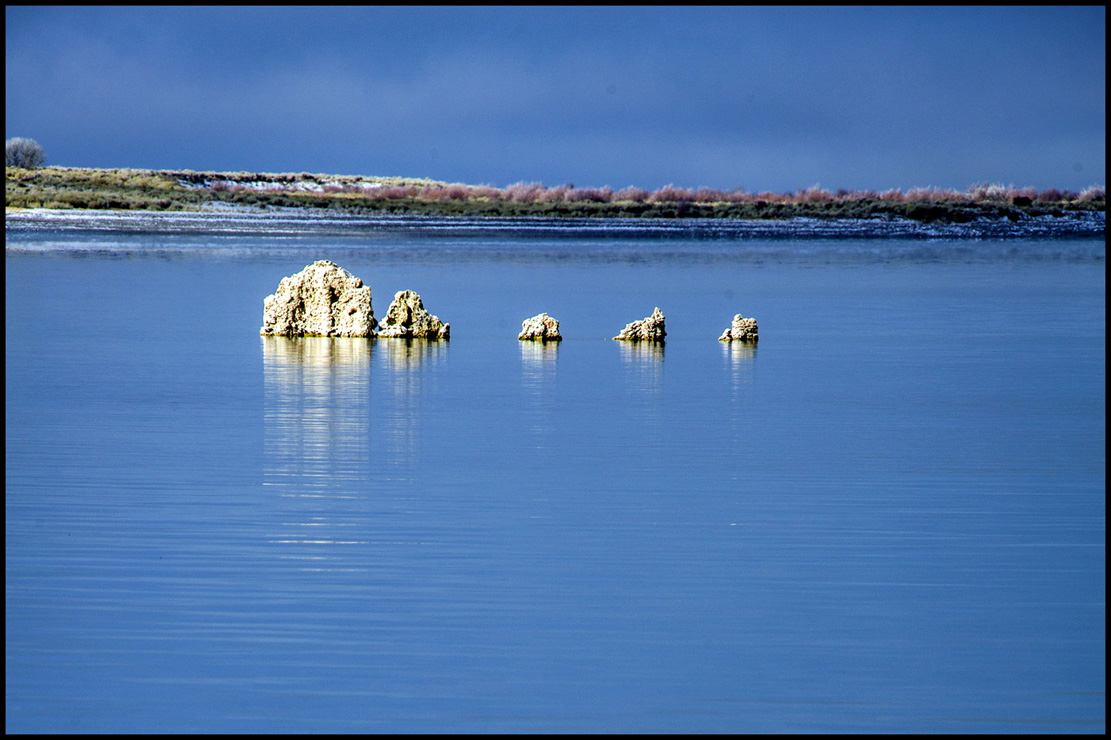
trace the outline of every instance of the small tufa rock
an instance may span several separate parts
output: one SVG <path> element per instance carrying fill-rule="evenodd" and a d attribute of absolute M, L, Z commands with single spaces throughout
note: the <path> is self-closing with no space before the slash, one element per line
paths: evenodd
<path fill-rule="evenodd" d="M 331 261 L 319 260 L 292 276 L 282 279 L 275 293 L 264 299 L 264 323 L 260 331 L 261 335 L 372 337 L 377 324 L 373 312 L 370 287 Z"/>
<path fill-rule="evenodd" d="M 413 291 L 405 290 L 397 293 L 389 307 L 383 320 L 378 327 L 378 336 L 389 338 L 419 338 L 435 340 L 448 340 L 450 333 L 450 325 L 442 322 L 437 317 L 430 314 L 424 307 L 421 297 Z"/>
<path fill-rule="evenodd" d="M 559 321 L 551 317 L 546 312 L 522 321 L 522 330 L 518 337 L 519 340 L 546 341 L 561 341 L 562 337 L 559 332 Z"/>
<path fill-rule="evenodd" d="M 756 320 L 752 318 L 743 318 L 741 314 L 736 314 L 732 320 L 731 327 L 725 330 L 721 337 L 719 337 L 719 341 L 729 341 L 758 342 L 758 329 Z"/>
<path fill-rule="evenodd" d="M 665 317 L 657 306 L 651 316 L 639 321 L 635 321 L 626 325 L 619 335 L 612 338 L 616 340 L 663 342 L 666 335 L 665 324 Z"/>

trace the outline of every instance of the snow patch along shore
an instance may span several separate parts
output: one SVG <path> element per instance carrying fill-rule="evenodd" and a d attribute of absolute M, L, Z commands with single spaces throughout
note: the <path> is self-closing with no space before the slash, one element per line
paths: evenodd
<path fill-rule="evenodd" d="M 347 192 L 369 192 L 383 187 L 383 183 L 346 183 L 335 180 L 284 180 L 250 179 L 191 177 L 178 177 L 177 184 L 189 190 L 247 190 L 273 192 L 310 192 L 321 193 L 329 190 Z"/>
<path fill-rule="evenodd" d="M 1074 212 L 1063 217 L 1039 216 L 1013 222 L 1007 219 L 982 219 L 965 224 L 923 223 L 901 218 L 772 220 L 498 217 L 360 215 L 288 207 L 210 206 L 203 211 L 127 211 L 52 209 L 11 210 L 6 213 L 6 251 L 127 253 L 176 252 L 233 253 L 287 252 L 324 238 L 334 241 L 335 253 L 365 253 L 368 249 L 409 259 L 444 249 L 481 255 L 483 259 L 633 259 L 637 258 L 791 262 L 960 261 L 1103 261 L 1105 257 L 1105 212 Z"/>

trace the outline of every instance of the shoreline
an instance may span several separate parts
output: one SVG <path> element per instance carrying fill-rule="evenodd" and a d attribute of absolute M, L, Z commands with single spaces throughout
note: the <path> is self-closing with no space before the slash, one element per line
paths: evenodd
<path fill-rule="evenodd" d="M 448 216 L 383 213 L 361 214 L 334 210 L 211 204 L 189 211 L 78 209 L 6 209 L 5 231 L 14 235 L 43 231 L 80 231 L 138 233 L 237 235 L 296 235 L 341 236 L 376 233 L 410 233 L 435 238 L 464 238 L 511 234 L 523 237 L 561 237 L 716 240 L 721 241 L 847 239 L 975 240 L 1084 239 L 1105 238 L 1106 214 L 1102 211 L 1074 211 L 1059 215 L 1024 215 L 1018 218 L 984 216 L 962 223 L 941 221 L 923 222 L 904 217 L 885 215 L 862 218 L 821 218 L 802 216 L 786 219 L 681 218 L 677 219 L 560 217 L 542 216 Z"/>
<path fill-rule="evenodd" d="M 268 211 L 276 209 L 363 217 L 526 218 L 668 221 L 707 219 L 781 222 L 802 218 L 826 220 L 897 218 L 925 224 L 967 224 L 983 219 L 1007 219 L 1015 223 L 1041 217 L 1072 218 L 1075 214 L 1106 213 L 1103 187 L 1092 187 L 1082 193 L 991 185 L 972 186 L 966 193 L 918 188 L 907 191 L 825 191 L 816 186 L 793 193 L 751 193 L 665 187 L 653 192 L 631 187 L 616 192 L 609 188 L 577 188 L 569 184 L 549 188 L 537 183 L 519 183 L 502 189 L 413 178 L 287 173 L 212 172 L 48 167 L 32 170 L 7 167 L 6 172 L 6 215 L 28 210 L 169 213 L 202 213 L 214 209 Z"/>

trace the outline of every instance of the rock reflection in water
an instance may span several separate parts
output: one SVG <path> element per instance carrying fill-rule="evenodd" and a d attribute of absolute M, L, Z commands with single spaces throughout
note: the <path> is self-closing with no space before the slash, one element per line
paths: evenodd
<path fill-rule="evenodd" d="M 738 391 L 741 386 L 750 385 L 753 381 L 753 376 L 757 347 L 755 343 L 734 341 L 730 342 L 721 342 L 722 354 L 726 364 L 730 370 L 731 381 L 734 392 Z"/>
<path fill-rule="evenodd" d="M 383 417 L 385 448 L 385 460 L 406 471 L 406 475 L 410 475 L 418 454 L 418 441 L 420 411 L 418 407 L 421 396 L 431 376 L 427 371 L 445 361 L 449 347 L 447 342 L 421 339 L 399 338 L 378 339 L 375 350 L 381 354 L 389 371 L 387 382 L 391 393 L 391 401 Z"/>
<path fill-rule="evenodd" d="M 337 499 L 352 499 L 360 494 L 371 450 L 370 377 L 374 340 L 351 338 L 266 336 L 262 337 L 265 399 L 264 436 L 264 485 L 273 487 L 278 497 L 277 529 L 270 533 L 270 542 L 296 547 L 280 557 L 305 562 L 304 569 L 314 570 L 336 556 L 334 546 L 359 544 L 344 536 L 342 512 L 334 505 Z"/>
<path fill-rule="evenodd" d="M 407 338 L 380 338 L 376 346 L 382 353 L 390 367 L 396 370 L 411 370 L 427 362 L 437 362 L 446 354 L 449 344 L 443 341 Z"/>
<path fill-rule="evenodd" d="M 636 389 L 659 393 L 662 386 L 664 359 L 664 342 L 642 342 L 618 342 L 622 359 L 626 367 L 630 371 L 628 375 Z"/>
<path fill-rule="evenodd" d="M 370 370 L 374 341 L 360 338 L 286 337 L 263 337 L 266 409 L 265 446 L 271 485 L 286 478 L 295 478 L 299 487 L 322 488 L 350 478 L 350 460 L 370 454 Z"/>
<path fill-rule="evenodd" d="M 559 342 L 519 341 L 523 378 L 526 389 L 533 393 L 541 393 L 547 384 L 554 379 L 559 348 Z"/>
<path fill-rule="evenodd" d="M 521 361 L 522 383 L 529 406 L 530 431 L 539 437 L 536 447 L 546 447 L 543 437 L 552 430 L 552 416 L 555 410 L 554 387 L 560 342 L 519 341 Z"/>

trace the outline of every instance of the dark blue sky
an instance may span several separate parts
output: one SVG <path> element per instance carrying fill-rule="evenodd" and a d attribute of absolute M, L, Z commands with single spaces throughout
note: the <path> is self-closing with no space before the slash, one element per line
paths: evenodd
<path fill-rule="evenodd" d="M 520 181 L 654 189 L 663 185 L 790 191 L 817 184 L 830 190 L 938 187 L 962 190 L 977 182 L 1079 189 L 1105 182 L 1105 7 L 736 8 L 535 7 L 293 8 L 6 8 L 6 137 L 31 137 L 43 144 L 52 165 L 394 175 L 500 186 Z"/>

